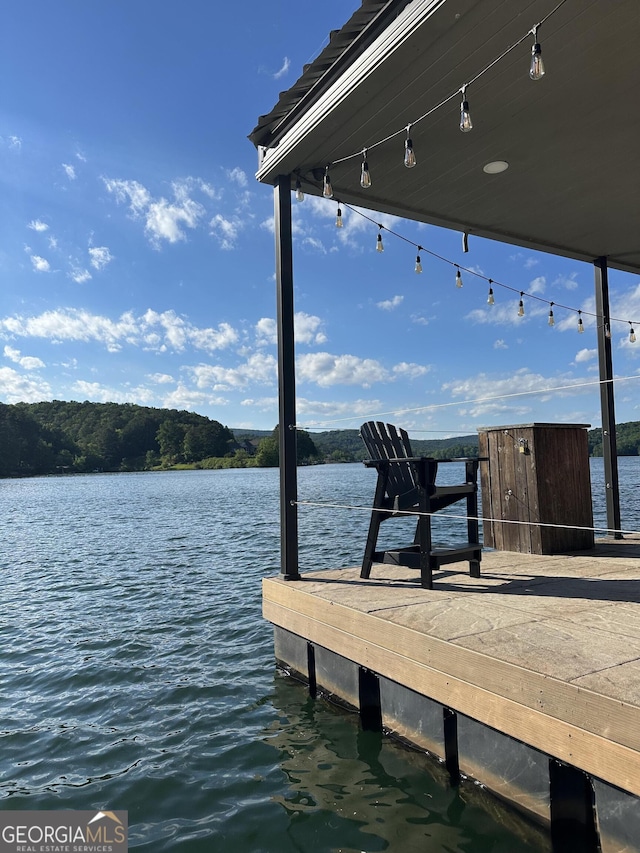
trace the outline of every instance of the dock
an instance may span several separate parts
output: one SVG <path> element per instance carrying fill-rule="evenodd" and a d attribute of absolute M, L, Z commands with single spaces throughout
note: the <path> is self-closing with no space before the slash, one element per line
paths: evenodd
<path fill-rule="evenodd" d="M 444 761 L 452 776 L 470 777 L 551 829 L 552 836 L 568 832 L 579 850 L 634 851 L 640 847 L 640 536 L 627 536 L 623 539 L 599 539 L 592 550 L 558 555 L 539 555 L 500 551 L 484 551 L 481 578 L 471 578 L 462 566 L 434 573 L 434 589 L 422 589 L 416 571 L 387 564 L 375 564 L 370 579 L 361 580 L 359 566 L 308 572 L 297 582 L 274 577 L 263 580 L 263 614 L 275 627 L 275 651 L 278 662 L 318 691 L 359 712 L 365 725 L 377 726 Z"/>

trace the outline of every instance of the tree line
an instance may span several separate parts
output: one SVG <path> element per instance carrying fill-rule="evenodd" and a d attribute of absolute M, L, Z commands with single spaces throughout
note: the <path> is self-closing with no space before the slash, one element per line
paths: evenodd
<path fill-rule="evenodd" d="M 129 404 L 53 401 L 37 403 L 0 404 L 0 477 L 24 476 L 57 473 L 83 473 L 95 471 L 131 471 L 181 467 L 212 468 L 243 467 L 273 467 L 279 465 L 279 439 L 277 426 L 272 432 L 240 430 L 236 432 L 216 420 L 191 412 L 168 409 L 158 409 Z M 312 435 L 302 430 L 297 431 L 298 464 L 314 464 L 322 462 L 359 462 L 367 457 L 358 430 L 325 431 Z M 478 452 L 477 436 L 471 435 L 451 439 L 429 440 L 412 440 L 413 453 L 438 458 L 473 456 Z M 640 455 L 640 422 L 629 422 L 617 426 L 618 455 Z M 589 455 L 602 456 L 602 432 L 599 428 L 588 431 Z"/>

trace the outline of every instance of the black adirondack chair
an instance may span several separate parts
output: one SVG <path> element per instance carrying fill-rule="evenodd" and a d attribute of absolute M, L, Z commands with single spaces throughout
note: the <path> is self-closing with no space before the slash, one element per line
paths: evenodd
<path fill-rule="evenodd" d="M 368 422 L 362 425 L 360 432 L 371 459 L 364 462 L 366 466 L 376 468 L 378 475 L 371 518 L 361 572 L 361 578 L 369 578 L 373 562 L 388 563 L 420 569 L 422 587 L 433 588 L 432 572 L 447 564 L 469 561 L 470 576 L 480 578 L 481 546 L 478 541 L 477 483 L 478 459 L 444 460 L 440 462 L 465 461 L 465 482 L 458 485 L 440 487 L 435 482 L 439 462 L 429 457 L 414 457 L 406 431 L 381 422 Z M 467 531 L 468 541 L 445 548 L 432 548 L 431 519 L 432 514 L 462 499 L 466 499 Z M 381 523 L 392 518 L 404 517 L 411 512 L 419 512 L 415 537 L 412 545 L 378 552 L 376 546 Z"/>

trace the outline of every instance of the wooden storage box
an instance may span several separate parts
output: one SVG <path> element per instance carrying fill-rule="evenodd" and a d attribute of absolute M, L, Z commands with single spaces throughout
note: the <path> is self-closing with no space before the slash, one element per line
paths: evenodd
<path fill-rule="evenodd" d="M 484 545 L 495 549 L 535 554 L 549 554 L 594 548 L 593 530 L 570 529 L 577 527 L 593 528 L 593 522 L 587 433 L 588 425 L 532 423 L 479 429 L 479 455 L 487 459 L 480 464 L 480 472 L 483 518 L 494 520 L 483 522 Z M 544 527 L 539 524 L 558 525 L 558 527 Z M 528 522 L 523 525 L 503 522 Z"/>

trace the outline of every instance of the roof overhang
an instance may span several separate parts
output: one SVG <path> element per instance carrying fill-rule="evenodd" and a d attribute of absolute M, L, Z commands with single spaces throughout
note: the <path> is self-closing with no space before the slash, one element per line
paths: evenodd
<path fill-rule="evenodd" d="M 637 47 L 640 42 L 640 16 L 637 0 L 565 0 L 539 30 L 547 74 L 541 81 L 531 81 L 528 72 L 533 36 L 498 61 L 467 89 L 474 127 L 468 134 L 459 131 L 460 89 L 558 6 L 558 0 L 365 0 L 349 22 L 331 38 L 330 44 L 267 116 L 262 117 L 250 137 L 261 153 L 257 180 L 272 185 L 281 174 L 300 178 L 305 192 L 321 196 L 324 167 L 329 164 L 335 199 L 350 204 L 586 261 L 605 256 L 610 267 L 640 272 L 640 232 L 637 225 L 640 190 L 640 110 L 636 106 L 640 77 Z M 453 98 L 411 128 L 418 165 L 411 170 L 403 166 L 405 127 L 454 94 Z M 360 153 L 366 147 L 373 185 L 367 190 L 360 187 Z M 499 174 L 488 174 L 482 169 L 488 162 L 506 161 L 510 168 Z"/>

